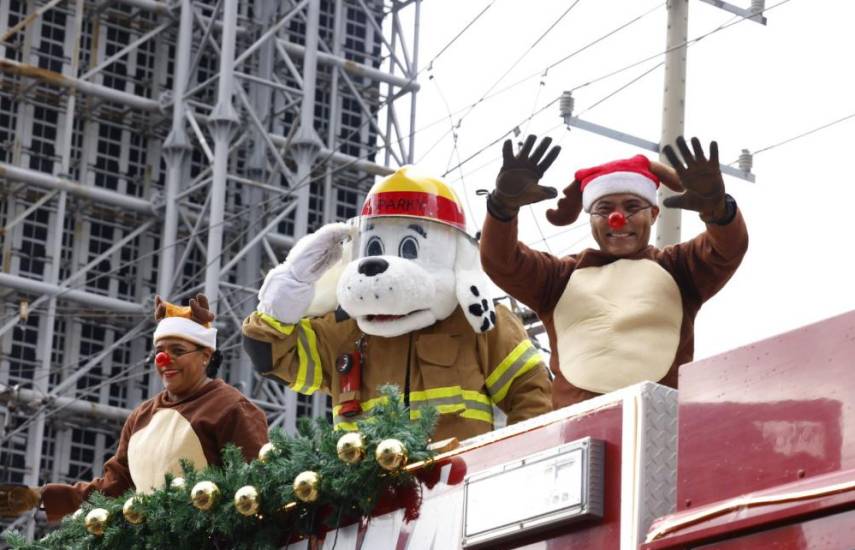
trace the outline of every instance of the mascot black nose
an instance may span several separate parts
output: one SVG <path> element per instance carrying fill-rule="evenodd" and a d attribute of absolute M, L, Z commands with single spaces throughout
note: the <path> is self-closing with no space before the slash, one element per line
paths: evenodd
<path fill-rule="evenodd" d="M 358 267 L 358 273 L 371 277 L 382 273 L 386 271 L 389 265 L 387 261 L 381 258 L 366 258 L 361 261 Z"/>

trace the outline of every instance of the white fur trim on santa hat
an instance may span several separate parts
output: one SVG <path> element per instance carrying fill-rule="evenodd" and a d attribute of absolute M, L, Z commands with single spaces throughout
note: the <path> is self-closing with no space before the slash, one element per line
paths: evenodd
<path fill-rule="evenodd" d="M 612 194 L 627 193 L 634 194 L 646 200 L 652 205 L 657 204 L 657 186 L 652 180 L 635 172 L 613 172 L 594 178 L 585 185 L 583 192 L 583 207 L 585 212 L 590 212 L 591 206 L 601 197 Z"/>
<path fill-rule="evenodd" d="M 217 331 L 215 327 L 207 328 L 197 322 L 181 317 L 166 317 L 159 322 L 153 336 L 155 345 L 159 339 L 170 337 L 181 338 L 216 351 L 216 337 Z"/>

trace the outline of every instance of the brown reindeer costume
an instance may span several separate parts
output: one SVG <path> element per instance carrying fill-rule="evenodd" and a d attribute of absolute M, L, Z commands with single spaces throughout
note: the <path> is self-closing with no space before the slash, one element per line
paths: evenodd
<path fill-rule="evenodd" d="M 256 457 L 261 446 L 267 442 L 267 423 L 264 413 L 234 388 L 219 379 L 205 381 L 194 393 L 172 402 L 165 390 L 134 409 L 124 424 L 115 455 L 104 464 L 103 476 L 90 482 L 78 482 L 73 485 L 47 484 L 42 491 L 42 503 L 50 520 L 54 521 L 76 510 L 92 491 L 99 491 L 110 497 L 117 497 L 129 489 L 146 492 L 162 486 L 166 472 L 181 475 L 180 459 L 189 459 L 197 469 L 221 464 L 221 451 L 226 444 L 232 443 L 239 447 L 248 462 Z M 190 300 L 190 306 L 181 308 L 157 299 L 155 317 L 158 322 L 155 343 L 162 337 L 182 338 L 197 345 L 216 347 L 216 329 L 209 328 L 214 316 L 208 309 L 207 299 L 201 294 Z"/>
<path fill-rule="evenodd" d="M 498 286 L 531 308 L 540 317 L 548 335 L 552 352 L 550 366 L 556 377 L 553 384 L 553 405 L 560 408 L 646 379 L 676 388 L 678 366 L 693 359 L 695 317 L 702 304 L 721 289 L 737 269 L 747 249 L 748 238 L 745 224 L 733 198 L 725 194 L 718 165 L 715 141 L 708 162 L 695 139 L 693 155 L 681 138 L 676 141 L 687 164 L 685 169 L 668 145 L 664 151 L 677 172 L 640 156 L 577 172 L 574 182 L 566 188 L 557 208 L 546 215 L 554 225 L 570 225 L 600 197 L 622 193 L 635 195 L 655 206 L 656 190 L 660 181 L 675 190 L 688 191 L 665 204 L 699 211 L 707 230 L 689 241 L 661 249 L 648 245 L 629 255 L 619 257 L 595 248 L 560 258 L 519 243 L 516 211 L 520 206 L 554 196 L 554 190 L 536 184 L 557 154 L 557 147 L 540 161 L 549 144 L 548 138 L 529 156 L 535 138 L 531 136 L 517 157 L 512 154 L 509 142 L 505 147 L 505 163 L 497 179 L 497 188 L 490 196 L 481 241 L 481 258 L 485 270 Z"/>

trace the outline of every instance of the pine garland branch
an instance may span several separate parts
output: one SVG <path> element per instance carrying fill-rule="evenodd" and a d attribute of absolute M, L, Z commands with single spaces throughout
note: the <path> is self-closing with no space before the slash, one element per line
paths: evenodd
<path fill-rule="evenodd" d="M 166 548 L 197 550 L 226 548 L 253 549 L 273 549 L 371 514 L 383 494 L 418 490 L 418 484 L 410 472 L 389 472 L 380 467 L 373 456 L 377 447 L 383 440 L 398 439 L 404 446 L 412 463 L 432 458 L 428 445 L 438 415 L 433 407 L 411 411 L 405 406 L 396 386 L 385 386 L 380 389 L 383 399 L 357 426 L 365 444 L 365 459 L 351 465 L 337 458 L 337 442 L 344 432 L 334 430 L 324 419 L 299 419 L 297 436 L 291 436 L 276 428 L 270 430 L 269 438 L 275 449 L 264 459 L 245 463 L 241 451 L 230 443 L 222 452 L 222 466 L 196 471 L 191 463 L 182 460 L 183 484 L 175 487 L 173 475 L 166 474 L 163 487 L 149 494 L 135 494 L 132 490 L 116 499 L 94 492 L 78 513 L 63 519 L 59 527 L 38 542 L 29 543 L 17 533 L 6 534 L 6 542 L 15 550 L 47 550 L 72 548 L 144 550 Z M 200 510 L 191 504 L 190 491 L 200 481 L 214 482 L 221 497 L 209 511 Z M 319 475 L 318 496 L 314 502 L 298 502 L 292 482 L 298 475 L 308 470 Z M 234 495 L 244 486 L 254 486 L 259 496 L 259 508 L 254 515 L 244 516 L 235 508 Z M 102 535 L 92 535 L 85 526 L 86 514 L 99 508 L 107 511 L 109 519 Z M 136 526 L 125 519 L 122 510 L 129 498 L 134 498 L 133 508 L 143 515 L 144 521 Z"/>

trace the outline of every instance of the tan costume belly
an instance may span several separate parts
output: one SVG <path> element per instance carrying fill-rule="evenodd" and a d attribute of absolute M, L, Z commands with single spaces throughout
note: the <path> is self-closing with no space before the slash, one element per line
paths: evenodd
<path fill-rule="evenodd" d="M 177 476 L 183 475 L 179 461 L 183 458 L 192 462 L 198 471 L 208 465 L 201 443 L 190 423 L 177 411 L 170 409 L 162 409 L 154 414 L 147 426 L 131 435 L 128 446 L 128 467 L 137 492 L 150 492 L 164 485 L 164 473 L 169 472 Z"/>
<path fill-rule="evenodd" d="M 554 323 L 558 346 L 560 370 L 567 380 L 575 386 L 597 393 L 605 393 L 643 381 L 659 381 L 669 370 L 674 360 L 679 343 L 683 309 L 680 291 L 672 276 L 653 260 L 623 260 L 600 267 L 589 267 L 576 270 L 570 278 L 567 286 L 554 311 Z"/>

